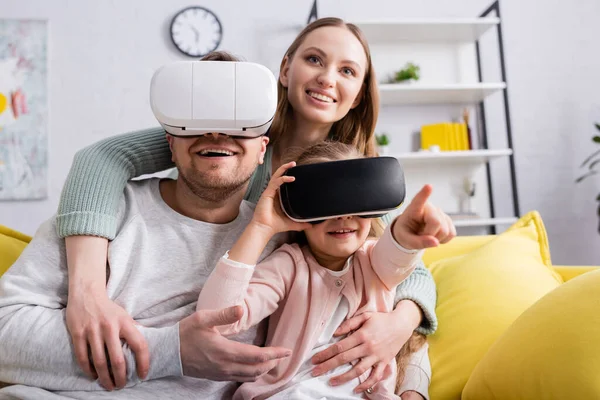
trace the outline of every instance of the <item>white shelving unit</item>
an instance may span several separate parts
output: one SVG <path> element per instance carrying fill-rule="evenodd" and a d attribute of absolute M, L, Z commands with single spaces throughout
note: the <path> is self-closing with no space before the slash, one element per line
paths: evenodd
<path fill-rule="evenodd" d="M 496 83 L 448 84 L 438 85 L 414 83 L 406 84 L 380 84 L 380 102 L 382 106 L 416 105 L 429 104 L 475 104 L 481 102 L 487 97 L 506 88 L 506 83 Z"/>
<path fill-rule="evenodd" d="M 434 163 L 439 165 L 446 164 L 481 165 L 492 160 L 508 156 L 512 154 L 512 149 L 500 149 L 498 150 L 481 150 L 459 151 L 430 152 L 426 151 L 414 152 L 395 155 L 389 155 L 398 159 L 402 165 L 409 165 Z"/>
<path fill-rule="evenodd" d="M 402 41 L 405 42 L 428 43 L 450 43 L 473 42 L 477 40 L 486 32 L 491 28 L 496 26 L 500 21 L 497 17 L 484 18 L 446 19 L 381 20 L 375 21 L 358 21 L 354 22 L 363 32 L 370 43 L 380 42 L 379 43 Z"/>
<path fill-rule="evenodd" d="M 456 227 L 474 227 L 485 226 L 506 225 L 510 225 L 517 221 L 517 218 L 513 217 L 508 217 L 506 218 L 483 218 L 463 219 L 459 219 L 453 220 Z"/>
<path fill-rule="evenodd" d="M 421 65 L 421 80 L 413 83 L 380 83 L 380 114 L 378 130 L 389 134 L 392 144 L 396 143 L 391 156 L 397 158 L 406 170 L 408 193 L 416 193 L 424 183 L 431 183 L 434 187 L 432 201 L 450 214 L 461 214 L 466 201 L 465 182 L 471 180 L 476 186 L 473 208 L 478 211 L 479 217 L 455 219 L 455 226 L 466 229 L 464 233 L 473 234 L 479 226 L 484 233 L 489 233 L 488 229 L 511 224 L 517 220 L 516 215 L 495 215 L 491 187 L 490 163 L 496 160 L 512 160 L 513 150 L 509 148 L 487 149 L 485 119 L 483 119 L 484 101 L 494 95 L 505 92 L 507 85 L 503 82 L 504 72 L 498 82 L 482 82 L 478 43 L 487 32 L 500 28 L 501 18 L 488 16 L 489 10 L 477 18 L 439 18 L 357 21 L 351 21 L 362 30 L 371 48 L 376 74 L 382 82 L 392 75 L 408 60 Z M 476 149 L 465 151 L 450 151 L 440 152 L 417 151 L 406 152 L 415 149 L 415 133 L 421 125 L 452 120 L 461 117 L 463 107 L 478 107 L 477 114 L 469 120 Z M 437 120 L 434 115 L 445 115 Z M 394 107 L 407 107 L 399 111 Z M 495 2 L 490 9 L 498 6 Z M 500 48 L 501 64 L 503 55 Z M 490 103 L 497 102 L 495 97 Z"/>

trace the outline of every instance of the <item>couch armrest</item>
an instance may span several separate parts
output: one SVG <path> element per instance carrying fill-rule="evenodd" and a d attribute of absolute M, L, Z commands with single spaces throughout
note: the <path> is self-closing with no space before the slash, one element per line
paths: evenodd
<path fill-rule="evenodd" d="M 600 266 L 553 266 L 556 271 L 561 275 L 565 282 L 566 282 L 578 276 L 588 272 L 600 269 Z"/>

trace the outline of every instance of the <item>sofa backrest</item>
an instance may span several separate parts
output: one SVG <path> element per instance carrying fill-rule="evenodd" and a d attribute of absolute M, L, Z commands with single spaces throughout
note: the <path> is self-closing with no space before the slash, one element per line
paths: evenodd
<path fill-rule="evenodd" d="M 463 255 L 469 253 L 487 243 L 491 241 L 496 236 L 492 235 L 483 235 L 479 236 L 458 236 L 451 240 L 449 243 L 443 244 L 435 248 L 430 248 L 426 250 L 423 256 L 423 261 L 428 268 L 433 262 L 446 258 Z"/>
<path fill-rule="evenodd" d="M 27 244 L 31 241 L 31 237 L 4 226 L 0 225 L 0 276 L 15 262 Z"/>

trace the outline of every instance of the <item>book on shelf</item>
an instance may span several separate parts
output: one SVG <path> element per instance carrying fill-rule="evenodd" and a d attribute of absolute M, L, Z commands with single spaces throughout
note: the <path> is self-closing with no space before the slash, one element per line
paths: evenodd
<path fill-rule="evenodd" d="M 471 220 L 480 219 L 481 217 L 479 214 L 475 213 L 466 212 L 462 212 L 454 213 L 448 212 L 447 215 L 453 220 Z"/>
<path fill-rule="evenodd" d="M 436 124 L 425 125 L 421 127 L 421 150 L 430 150 L 434 146 L 438 146 L 440 151 L 462 151 L 471 150 L 471 149 L 467 124 L 463 123 L 440 123 Z"/>

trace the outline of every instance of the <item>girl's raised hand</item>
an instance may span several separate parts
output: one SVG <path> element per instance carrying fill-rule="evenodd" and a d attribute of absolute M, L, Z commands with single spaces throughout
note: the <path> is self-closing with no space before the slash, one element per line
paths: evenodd
<path fill-rule="evenodd" d="M 430 203 L 428 200 L 432 192 L 432 185 L 425 185 L 415 196 L 404 212 L 397 217 L 392 226 L 392 233 L 396 241 L 402 246 L 408 249 L 423 249 L 437 246 L 448 242 L 456 236 L 456 229 L 451 218 L 439 208 Z"/>
<path fill-rule="evenodd" d="M 281 208 L 279 197 L 279 189 L 283 184 L 293 182 L 296 177 L 284 175 L 287 170 L 295 166 L 296 162 L 291 162 L 281 165 L 271 178 L 270 182 L 258 201 L 253 218 L 253 223 L 264 227 L 271 230 L 272 234 L 289 231 L 299 231 L 310 228 L 312 224 L 306 223 L 296 222 L 287 217 Z"/>

